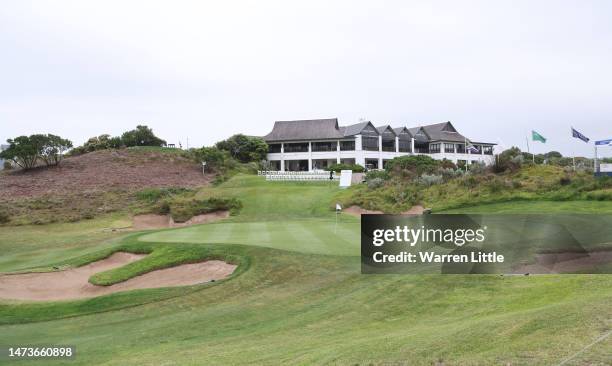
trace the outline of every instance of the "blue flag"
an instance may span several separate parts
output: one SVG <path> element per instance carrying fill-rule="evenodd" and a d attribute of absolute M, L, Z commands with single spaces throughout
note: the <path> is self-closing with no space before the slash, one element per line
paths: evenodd
<path fill-rule="evenodd" d="M 607 140 L 596 141 L 595 144 L 596 145 L 602 146 L 609 145 L 607 146 L 612 146 L 612 139 L 609 139 Z"/>
<path fill-rule="evenodd" d="M 572 137 L 580 139 L 585 142 L 588 143 L 590 139 L 586 137 L 586 136 L 579 132 L 575 129 L 573 127 L 571 128 L 572 132 Z"/>

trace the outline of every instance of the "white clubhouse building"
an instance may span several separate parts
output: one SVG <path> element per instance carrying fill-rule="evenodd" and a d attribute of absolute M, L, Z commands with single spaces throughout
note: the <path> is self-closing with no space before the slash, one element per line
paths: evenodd
<path fill-rule="evenodd" d="M 284 121 L 275 122 L 273 130 L 263 138 L 270 147 L 267 156 L 271 170 L 286 171 L 309 171 L 318 170 L 337 163 L 358 164 L 371 169 L 383 168 L 386 162 L 396 157 L 407 155 L 428 155 L 435 159 L 447 159 L 460 164 L 468 164 L 482 162 L 488 165 L 494 163 L 493 143 L 475 142 L 461 135 L 450 122 L 446 122 L 410 128 L 385 125 L 376 127 L 370 121 L 346 126 L 338 126 L 338 119 L 329 119 Z"/>

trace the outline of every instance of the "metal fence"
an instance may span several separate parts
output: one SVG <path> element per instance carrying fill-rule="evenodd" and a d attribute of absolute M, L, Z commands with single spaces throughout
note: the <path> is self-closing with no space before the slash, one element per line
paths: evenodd
<path fill-rule="evenodd" d="M 310 172 L 294 171 L 257 171 L 258 176 L 264 176 L 267 181 L 328 181 L 339 180 L 340 176 L 335 173 L 336 172 L 332 172 L 330 177 L 330 172 L 324 171 L 314 171 Z"/>

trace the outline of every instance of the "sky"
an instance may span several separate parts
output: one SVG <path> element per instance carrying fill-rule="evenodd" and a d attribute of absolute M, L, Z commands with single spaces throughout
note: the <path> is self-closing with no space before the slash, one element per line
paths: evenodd
<path fill-rule="evenodd" d="M 470 139 L 526 148 L 526 137 L 533 129 L 548 139 L 547 144 L 530 143 L 536 153 L 556 150 L 568 156 L 593 156 L 594 145 L 571 138 L 570 125 L 595 141 L 612 137 L 612 1 L 266 1 L 0 1 L 0 140 L 35 133 L 56 133 L 80 145 L 90 137 L 106 133 L 116 135 L 144 123 L 169 142 L 192 147 L 210 145 L 233 134 L 267 135 L 276 120 L 338 118 L 342 126 L 369 119 L 376 125 L 413 126 L 448 121 Z M 599 155 L 612 156 L 612 147 L 599 148 Z"/>

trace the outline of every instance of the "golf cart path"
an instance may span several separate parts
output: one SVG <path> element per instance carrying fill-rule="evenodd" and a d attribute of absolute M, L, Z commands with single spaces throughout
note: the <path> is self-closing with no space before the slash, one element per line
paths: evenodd
<path fill-rule="evenodd" d="M 14 274 L 0 275 L 0 299 L 39 301 L 50 301 L 88 298 L 123 291 L 138 289 L 193 285 L 210 281 L 222 279 L 232 274 L 237 266 L 221 261 L 213 260 L 197 263 L 180 265 L 173 267 L 153 271 L 110 286 L 97 286 L 88 282 L 89 278 L 96 273 L 120 267 L 143 258 L 147 255 L 142 255 L 123 252 L 118 252 L 105 259 L 88 264 L 83 266 L 62 271 L 41 273 Z"/>

